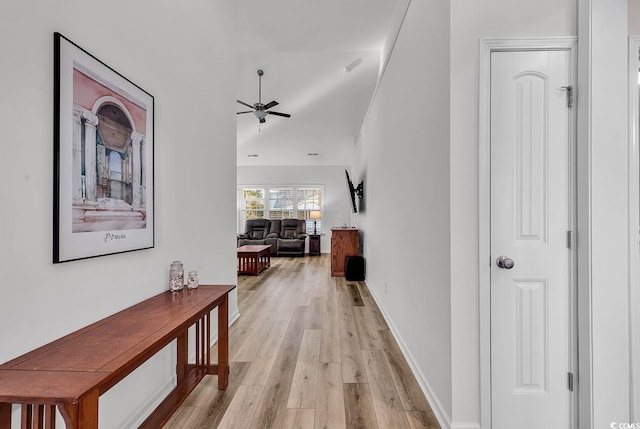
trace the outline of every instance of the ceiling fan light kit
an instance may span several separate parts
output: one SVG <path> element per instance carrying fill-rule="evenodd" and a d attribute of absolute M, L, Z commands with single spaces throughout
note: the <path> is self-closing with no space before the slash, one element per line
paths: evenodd
<path fill-rule="evenodd" d="M 249 113 L 253 113 L 258 120 L 260 124 L 265 123 L 267 115 L 273 115 L 288 118 L 292 116 L 289 114 L 268 110 L 280 103 L 274 100 L 266 104 L 262 104 L 261 99 L 261 79 L 264 74 L 263 70 L 259 69 L 258 68 L 257 72 L 259 79 L 259 98 L 258 102 L 252 105 L 237 99 L 238 103 L 243 105 L 252 109 L 252 110 L 237 112 L 238 115 L 243 114 Z"/>

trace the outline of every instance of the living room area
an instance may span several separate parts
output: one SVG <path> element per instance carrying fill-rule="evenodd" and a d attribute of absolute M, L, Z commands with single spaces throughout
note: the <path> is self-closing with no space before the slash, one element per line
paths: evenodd
<path fill-rule="evenodd" d="M 238 180 L 237 196 L 238 200 L 238 216 L 237 235 L 245 232 L 247 219 L 283 219 L 296 219 L 305 220 L 305 231 L 307 236 L 304 253 L 309 254 L 309 235 L 314 232 L 314 222 L 317 233 L 320 237 L 321 253 L 330 253 L 330 227 L 354 226 L 350 205 L 348 188 L 345 179 L 345 166 L 247 166 L 239 165 L 237 170 Z M 246 201 L 243 197 L 246 191 L 259 192 L 260 198 L 249 197 Z M 311 211 L 320 211 L 320 219 L 310 219 Z M 294 208 L 294 193 L 297 197 L 300 193 L 311 198 L 296 200 Z M 258 208 L 250 208 L 252 203 Z M 277 184 L 276 186 L 263 184 Z M 257 211 L 259 215 L 253 215 Z"/>

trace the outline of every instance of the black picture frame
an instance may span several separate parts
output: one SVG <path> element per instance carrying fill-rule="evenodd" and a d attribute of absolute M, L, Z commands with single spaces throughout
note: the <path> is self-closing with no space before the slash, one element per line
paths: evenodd
<path fill-rule="evenodd" d="M 54 35 L 54 96 L 53 263 L 58 263 L 150 248 L 154 247 L 155 213 L 154 208 L 154 97 L 146 91 L 56 31 Z"/>

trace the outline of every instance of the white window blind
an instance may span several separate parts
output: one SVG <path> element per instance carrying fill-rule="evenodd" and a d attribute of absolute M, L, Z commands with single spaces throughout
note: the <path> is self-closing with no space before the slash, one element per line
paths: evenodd
<path fill-rule="evenodd" d="M 314 232 L 314 221 L 311 217 L 311 211 L 320 211 L 322 217 L 316 220 L 316 229 L 319 234 L 322 230 L 323 204 L 324 187 L 320 185 L 288 186 L 240 185 L 238 189 L 238 232 L 244 232 L 246 220 L 253 219 L 302 219 L 306 220 L 307 235 Z"/>

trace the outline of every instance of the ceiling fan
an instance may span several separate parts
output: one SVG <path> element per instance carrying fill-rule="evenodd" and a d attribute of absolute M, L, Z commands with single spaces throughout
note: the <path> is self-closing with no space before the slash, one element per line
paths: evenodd
<path fill-rule="evenodd" d="M 265 123 L 266 121 L 265 117 L 268 115 L 274 115 L 288 118 L 292 116 L 289 114 L 268 110 L 279 104 L 276 100 L 272 101 L 266 104 L 262 104 L 261 99 L 261 80 L 264 73 L 262 69 L 258 69 L 257 73 L 259 77 L 259 101 L 252 105 L 237 99 L 237 102 L 254 110 L 237 112 L 238 115 L 248 113 L 252 113 L 258 118 L 260 123 Z"/>

